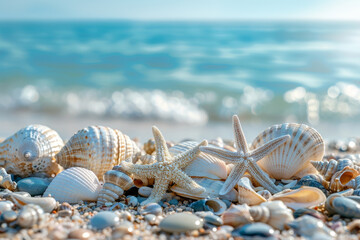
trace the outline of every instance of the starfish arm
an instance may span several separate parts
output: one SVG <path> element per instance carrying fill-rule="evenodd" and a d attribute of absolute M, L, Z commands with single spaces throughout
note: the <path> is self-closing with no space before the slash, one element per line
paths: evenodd
<path fill-rule="evenodd" d="M 184 168 L 192 162 L 200 153 L 200 146 L 205 146 L 207 145 L 207 141 L 205 140 L 203 141 L 195 147 L 184 152 L 175 156 L 174 161 L 174 162 L 177 166 L 177 167 L 181 169 Z"/>
<path fill-rule="evenodd" d="M 249 161 L 249 166 L 248 170 L 251 176 L 262 186 L 273 194 L 278 192 L 282 190 L 281 189 L 275 185 L 268 175 L 268 174 L 263 171 L 257 164 L 256 162 Z"/>
<path fill-rule="evenodd" d="M 244 174 L 247 169 L 247 168 L 246 164 L 237 164 L 232 170 L 230 174 L 227 178 L 219 193 L 220 195 L 224 195 L 231 191 L 238 182 L 239 180 Z"/>
<path fill-rule="evenodd" d="M 159 129 L 155 126 L 152 127 L 152 128 L 154 139 L 155 139 L 156 155 L 157 162 L 162 162 L 166 161 L 171 158 L 166 142 Z"/>
<path fill-rule="evenodd" d="M 229 163 L 239 163 L 241 157 L 238 152 L 232 152 L 221 148 L 215 147 L 200 147 L 200 150 L 205 153 L 209 154 L 222 160 Z"/>
<path fill-rule="evenodd" d="M 249 151 L 248 148 L 247 142 L 245 137 L 241 126 L 240 121 L 237 115 L 234 115 L 233 118 L 233 124 L 235 140 L 236 147 L 238 152 L 241 152 L 246 153 Z"/>
<path fill-rule="evenodd" d="M 141 205 L 145 205 L 149 203 L 156 203 L 160 201 L 163 197 L 167 190 L 170 182 L 168 179 L 164 178 L 156 178 L 155 181 L 154 187 L 148 199 L 141 203 Z"/>
<path fill-rule="evenodd" d="M 201 186 L 197 183 L 190 177 L 185 174 L 184 172 L 179 169 L 175 169 L 172 173 L 172 181 L 174 182 L 181 187 L 196 194 L 201 194 L 205 192 L 207 190 Z"/>
<path fill-rule="evenodd" d="M 290 139 L 290 137 L 289 135 L 285 135 L 272 140 L 269 142 L 252 151 L 250 155 L 254 161 L 257 161 L 263 158 L 267 155 L 273 151 L 278 147 L 283 144 Z"/>
<path fill-rule="evenodd" d="M 155 174 L 156 168 L 154 164 L 150 165 L 145 165 L 135 164 L 128 162 L 123 161 L 122 163 L 121 161 L 121 165 L 125 171 L 131 174 L 132 174 L 137 177 L 144 178 L 154 178 L 155 176 Z"/>

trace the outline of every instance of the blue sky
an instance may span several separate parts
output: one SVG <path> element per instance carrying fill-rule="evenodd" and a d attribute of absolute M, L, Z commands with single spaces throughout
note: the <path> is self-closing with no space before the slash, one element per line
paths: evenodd
<path fill-rule="evenodd" d="M 62 0 L 58 1 L 46 0 L 0 0 L 0 20 L 17 19 L 111 19 L 148 20 L 233 20 L 250 19 L 265 20 L 270 19 L 275 20 L 295 20 L 299 19 L 306 20 L 360 20 L 360 0 L 215 0 L 131 0 L 127 1 L 119 0 Z"/>

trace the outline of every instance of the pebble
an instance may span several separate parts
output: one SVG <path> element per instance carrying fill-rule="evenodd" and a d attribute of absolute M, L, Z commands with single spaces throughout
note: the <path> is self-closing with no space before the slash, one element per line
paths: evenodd
<path fill-rule="evenodd" d="M 94 235 L 92 231 L 85 229 L 78 229 L 73 231 L 68 234 L 68 239 L 77 239 L 82 240 L 93 239 L 94 237 Z"/>
<path fill-rule="evenodd" d="M 121 239 L 124 235 L 128 234 L 132 234 L 134 230 L 134 228 L 133 224 L 127 221 L 123 222 L 112 231 L 112 239 Z"/>
<path fill-rule="evenodd" d="M 177 206 L 179 202 L 177 199 L 171 199 L 171 200 L 167 202 L 171 205 L 173 205 Z"/>
<path fill-rule="evenodd" d="M 12 222 L 16 220 L 17 218 L 17 213 L 13 211 L 9 210 L 11 211 L 6 211 L 1 214 L 1 218 L 5 220 L 5 221 L 9 223 L 10 222 Z"/>
<path fill-rule="evenodd" d="M 30 178 L 25 178 L 17 182 L 17 186 L 20 191 L 28 192 L 31 196 L 33 196 L 42 195 L 45 191 L 50 183 L 50 181 L 46 179 L 42 178 L 34 177 L 28 177 Z"/>
<path fill-rule="evenodd" d="M 176 213 L 166 217 L 161 221 L 159 226 L 163 231 L 175 233 L 178 232 L 184 232 L 188 231 L 197 230 L 203 227 L 203 220 L 195 215 L 194 214 L 186 213 Z"/>
<path fill-rule="evenodd" d="M 253 223 L 251 224 L 247 224 L 241 227 L 234 230 L 233 229 L 232 236 L 234 237 L 249 236 L 268 237 L 266 238 L 271 237 L 273 236 L 275 232 L 273 228 L 270 226 L 264 223 Z"/>
<path fill-rule="evenodd" d="M 126 198 L 126 201 L 129 206 L 133 206 L 133 207 L 137 205 L 138 203 L 138 199 L 134 196 L 130 196 Z"/>
<path fill-rule="evenodd" d="M 146 198 L 150 196 L 151 193 L 153 188 L 145 186 L 141 187 L 140 187 L 138 191 L 138 194 L 143 197 L 147 197 Z"/>
<path fill-rule="evenodd" d="M 93 217 L 92 217 L 90 221 L 90 225 L 95 229 L 97 230 L 101 230 L 108 227 L 113 227 L 117 224 L 118 224 L 120 220 L 118 216 L 113 212 L 108 211 L 104 211 L 99 213 Z"/>
<path fill-rule="evenodd" d="M 208 215 L 204 217 L 204 221 L 207 223 L 209 223 L 216 226 L 220 226 L 223 225 L 223 221 L 219 216 L 213 215 Z"/>
<path fill-rule="evenodd" d="M 144 215 L 149 214 L 153 214 L 157 216 L 161 215 L 162 213 L 162 209 L 160 205 L 156 203 L 150 203 L 146 205 L 145 205 L 140 212 Z"/>
<path fill-rule="evenodd" d="M 145 216 L 145 219 L 149 224 L 154 225 L 156 222 L 156 216 L 152 214 L 149 214 Z"/>

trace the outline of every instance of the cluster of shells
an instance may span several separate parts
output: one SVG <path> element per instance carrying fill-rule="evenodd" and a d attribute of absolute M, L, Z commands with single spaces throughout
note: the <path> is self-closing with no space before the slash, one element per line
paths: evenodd
<path fill-rule="evenodd" d="M 314 129 L 303 124 L 286 124 L 272 126 L 260 133 L 250 145 L 250 149 L 254 149 L 281 136 L 289 135 L 291 139 L 257 162 L 258 166 L 265 171 L 281 191 L 274 195 L 256 182 L 251 175 L 245 174 L 233 189 L 224 195 L 219 193 L 233 166 L 211 155 L 201 152 L 183 171 L 197 183 L 207 190 L 203 193 L 198 194 L 176 185 L 169 186 L 169 194 L 175 194 L 182 197 L 201 201 L 197 207 L 209 209 L 222 217 L 224 223 L 235 227 L 253 222 L 263 222 L 281 230 L 294 220 L 292 212 L 301 209 L 320 209 L 322 205 L 332 214 L 340 214 L 342 207 L 347 204 L 355 209 L 348 212 L 347 217 L 360 217 L 360 213 L 355 210 L 360 208 L 356 194 L 360 197 L 360 173 L 359 156 L 355 154 L 337 158 L 330 155 L 324 156 L 325 144 L 320 134 Z M 0 143 L 0 186 L 9 190 L 7 194 L 10 201 L 23 209 L 18 218 L 20 226 L 28 227 L 41 219 L 42 212 L 50 212 L 57 207 L 59 203 L 76 203 L 80 201 L 96 201 L 98 206 L 109 206 L 117 202 L 127 191 L 137 189 L 139 195 L 143 197 L 150 196 L 155 179 L 135 178 L 119 165 L 123 160 L 145 165 L 155 163 L 155 142 L 151 139 L 141 146 L 119 130 L 100 126 L 92 126 L 79 130 L 65 143 L 55 131 L 43 125 L 30 125 L 20 130 Z M 31 176 L 47 177 L 52 180 L 40 199 L 16 193 L 17 186 L 11 175 L 23 178 Z M 177 155 L 198 145 L 196 141 L 184 141 L 176 144 L 168 142 L 170 154 Z M 219 138 L 208 142 L 211 145 L 228 150 L 235 151 L 234 143 Z M 131 204 L 139 204 L 135 200 Z"/>

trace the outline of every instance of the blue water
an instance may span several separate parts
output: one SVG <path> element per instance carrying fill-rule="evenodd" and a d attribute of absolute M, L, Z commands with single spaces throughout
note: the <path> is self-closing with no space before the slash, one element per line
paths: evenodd
<path fill-rule="evenodd" d="M 4 113 L 8 111 L 32 111 L 46 114 L 97 115 L 112 118 L 125 118 L 156 119 L 192 123 L 227 120 L 234 112 L 249 120 L 275 119 L 282 121 L 301 121 L 313 123 L 332 120 L 356 119 L 360 118 L 360 23 L 279 23 L 275 22 L 205 23 L 179 22 L 170 23 L 120 22 L 0 22 L 0 110 Z"/>

